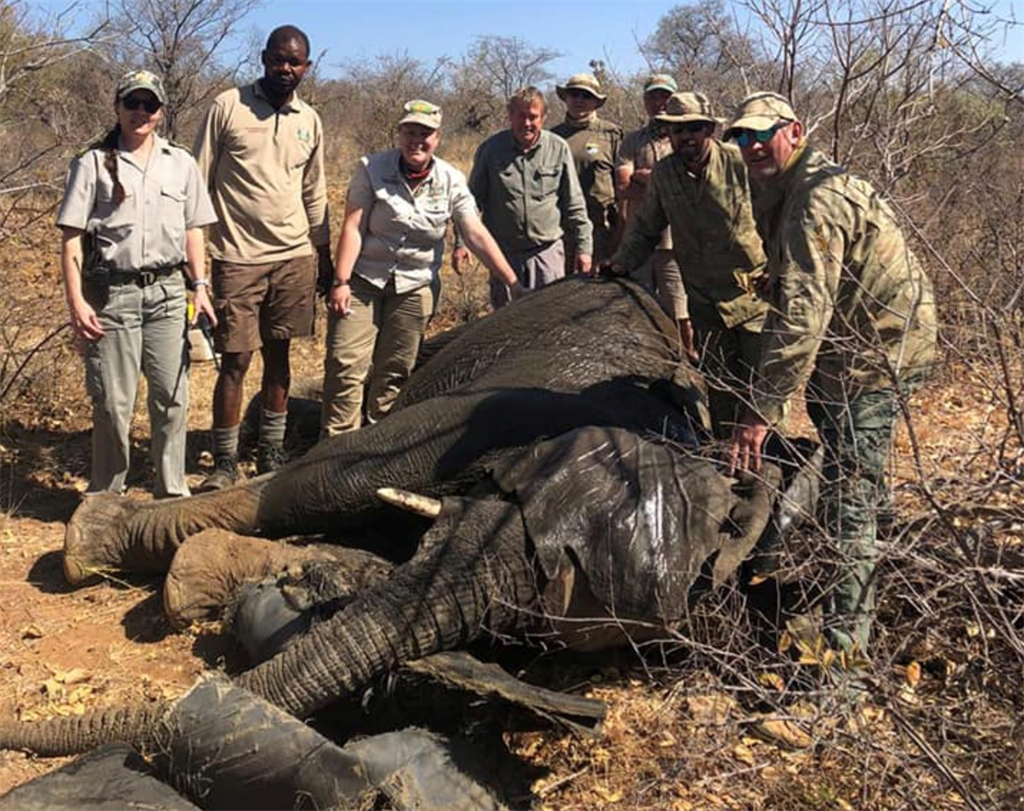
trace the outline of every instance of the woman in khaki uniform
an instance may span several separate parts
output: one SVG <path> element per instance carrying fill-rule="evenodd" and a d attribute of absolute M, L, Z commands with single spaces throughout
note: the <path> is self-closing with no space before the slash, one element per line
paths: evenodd
<path fill-rule="evenodd" d="M 146 70 L 135 70 L 120 78 L 115 95 L 116 126 L 101 140 L 72 161 L 57 222 L 63 233 L 61 265 L 71 324 L 85 360 L 87 388 L 93 403 L 92 469 L 87 495 L 103 492 L 124 493 L 129 463 L 129 431 L 141 372 L 147 376 L 153 459 L 156 470 L 154 493 L 157 497 L 190 495 L 184 476 L 188 401 L 188 361 L 185 270 L 195 291 L 196 314 L 216 321 L 207 291 L 202 227 L 217 219 L 192 155 L 155 134 L 166 99 L 160 78 Z"/>
<path fill-rule="evenodd" d="M 517 296 L 522 289 L 512 268 L 480 218 L 462 172 L 433 155 L 440 141 L 441 108 L 425 100 L 408 101 L 398 127 L 398 148 L 361 157 L 350 182 L 335 264 L 335 274 L 327 301 L 329 312 L 321 429 L 323 437 L 359 428 L 364 419 L 370 423 L 383 417 L 390 409 L 415 362 L 422 336 L 434 307 L 434 284 L 442 261 L 445 235 L 449 221 L 455 222 L 465 242 L 498 281 L 509 286 Z"/>

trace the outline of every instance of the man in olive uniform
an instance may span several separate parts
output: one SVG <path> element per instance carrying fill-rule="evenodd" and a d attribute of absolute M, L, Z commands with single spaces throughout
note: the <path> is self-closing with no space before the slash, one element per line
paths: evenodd
<path fill-rule="evenodd" d="M 725 144 L 713 138 L 717 122 L 707 97 L 699 92 L 674 93 L 656 120 L 668 127 L 674 152 L 656 164 L 648 182 L 648 192 L 636 210 L 622 245 L 612 261 L 612 270 L 623 274 L 643 265 L 661 243 L 663 233 L 668 226 L 688 303 L 689 317 L 696 332 L 700 366 L 707 379 L 712 426 L 717 437 L 728 440 L 744 407 L 750 402 L 750 380 L 758 362 L 766 305 L 754 292 L 754 281 L 762 272 L 765 258 L 754 220 L 745 164 L 737 147 Z"/>
<path fill-rule="evenodd" d="M 643 102 L 648 121 L 646 125 L 627 134 L 622 142 L 616 167 L 616 184 L 620 217 L 627 225 L 646 193 L 649 180 L 655 164 L 672 153 L 672 146 L 667 127 L 656 119 L 663 112 L 669 99 L 678 89 L 675 79 L 667 74 L 653 74 L 647 78 L 644 87 Z M 686 295 L 680 276 L 679 267 L 673 254 L 670 230 L 666 228 L 657 247 L 643 264 L 630 270 L 630 276 L 656 294 L 664 311 L 678 323 L 685 348 L 692 358 L 696 356 L 692 326 L 688 315 Z"/>
<path fill-rule="evenodd" d="M 566 106 L 566 119 L 551 130 L 569 144 L 577 173 L 587 206 L 587 213 L 593 228 L 594 262 L 603 262 L 610 258 L 615 248 L 614 240 L 619 233 L 614 174 L 623 135 L 621 127 L 598 117 L 597 111 L 604 105 L 607 96 L 600 93 L 600 83 L 591 74 L 576 74 L 563 85 L 556 86 L 556 92 Z M 571 259 L 566 267 L 572 268 Z"/>
<path fill-rule="evenodd" d="M 725 135 L 737 142 L 749 170 L 756 217 L 768 259 L 766 296 L 770 304 L 752 402 L 733 435 L 730 467 L 759 469 L 761 448 L 769 429 L 782 421 L 789 401 L 806 385 L 807 408 L 827 452 L 822 499 L 825 525 L 837 556 L 835 583 L 826 606 L 826 636 L 835 649 L 862 654 L 866 651 L 875 604 L 876 514 L 886 495 L 885 473 L 901 395 L 925 374 L 935 359 L 937 322 L 932 286 L 907 243 L 890 209 L 868 182 L 852 176 L 805 142 L 803 126 L 785 97 L 762 91 L 742 100 Z"/>
<path fill-rule="evenodd" d="M 569 148 L 563 139 L 544 129 L 547 107 L 543 93 L 537 87 L 530 86 L 516 91 L 508 101 L 509 128 L 490 137 L 478 147 L 468 182 L 486 227 L 492 234 L 525 290 L 536 289 L 565 276 L 566 263 L 563 238 L 575 247 L 574 270 L 589 275 L 592 265 L 593 231 Z M 491 304 L 496 310 L 511 301 L 512 291 L 506 284 L 491 279 Z M 452 259 L 456 272 L 468 259 L 468 252 L 458 237 Z"/>

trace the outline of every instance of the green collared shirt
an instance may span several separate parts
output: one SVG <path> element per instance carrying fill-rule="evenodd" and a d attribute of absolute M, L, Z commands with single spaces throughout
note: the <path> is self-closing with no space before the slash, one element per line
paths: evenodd
<path fill-rule="evenodd" d="M 593 254 L 592 228 L 587 215 L 586 205 L 568 145 L 563 139 L 548 131 L 542 131 L 536 145 L 524 152 L 514 140 L 509 129 L 486 139 L 477 150 L 469 180 L 469 187 L 475 198 L 484 223 L 504 251 L 526 252 L 558 240 L 567 232 L 581 253 Z"/>
<path fill-rule="evenodd" d="M 621 128 L 616 124 L 593 117 L 581 125 L 569 118 L 551 130 L 569 144 L 582 190 L 587 203 L 592 222 L 600 223 L 604 227 L 611 227 L 615 223 L 607 221 L 606 213 L 615 203 L 615 186 L 614 173 L 623 136 Z"/>
<path fill-rule="evenodd" d="M 770 311 L 765 326 L 762 358 L 754 392 L 754 408 L 771 424 L 782 420 L 787 402 L 808 382 L 811 396 L 835 403 L 926 373 L 936 355 L 937 319 L 932 286 L 906 241 L 890 209 L 868 182 L 853 177 L 813 148 L 806 147 L 784 173 L 765 186 L 754 185 L 754 211 L 764 239 L 768 262 Z"/>
<path fill-rule="evenodd" d="M 671 230 L 674 252 L 687 293 L 690 317 L 698 329 L 732 328 L 741 325 L 750 330 L 759 330 L 768 306 L 753 292 L 753 281 L 762 273 L 765 257 L 754 221 L 745 165 L 737 147 L 711 140 L 710 156 L 703 175 L 698 177 L 689 172 L 681 158 L 674 155 L 657 162 L 651 175 L 648 192 L 633 218 L 622 245 L 613 261 L 629 268 L 639 267 L 658 244 L 666 226 Z"/>

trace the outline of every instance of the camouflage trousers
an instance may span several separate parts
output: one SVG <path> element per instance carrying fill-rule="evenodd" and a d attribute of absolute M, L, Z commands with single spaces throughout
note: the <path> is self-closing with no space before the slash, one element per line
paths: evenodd
<path fill-rule="evenodd" d="M 808 399 L 807 409 L 826 451 L 821 497 L 821 513 L 827 540 L 822 548 L 828 550 L 829 587 L 825 608 L 825 635 L 833 649 L 866 653 L 876 605 L 877 522 L 879 509 L 888 503 L 886 472 L 899 405 L 897 391 L 888 389 L 864 393 L 843 404 L 829 403 Z"/>

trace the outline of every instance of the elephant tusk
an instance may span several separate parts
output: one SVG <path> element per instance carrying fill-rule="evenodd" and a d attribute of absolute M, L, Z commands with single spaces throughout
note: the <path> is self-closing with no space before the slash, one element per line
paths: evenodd
<path fill-rule="evenodd" d="M 376 495 L 384 502 L 427 518 L 434 519 L 438 517 L 442 510 L 442 502 L 438 499 L 404 490 L 390 487 L 385 487 L 377 490 Z"/>

